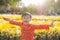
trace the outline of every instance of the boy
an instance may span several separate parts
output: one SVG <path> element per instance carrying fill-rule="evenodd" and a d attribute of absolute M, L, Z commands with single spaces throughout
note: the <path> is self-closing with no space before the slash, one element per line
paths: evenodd
<path fill-rule="evenodd" d="M 12 24 L 13 24 L 17 25 L 21 27 L 21 31 L 22 33 L 20 39 L 21 40 L 34 40 L 33 35 L 34 37 L 34 30 L 37 29 L 48 29 L 50 28 L 48 27 L 53 25 L 53 21 L 50 25 L 43 24 L 41 25 L 37 25 L 29 24 L 29 23 L 31 20 L 31 16 L 27 11 L 26 13 L 22 15 L 22 22 L 18 22 L 11 20 L 7 18 L 2 18 L 7 21 L 8 21 Z"/>

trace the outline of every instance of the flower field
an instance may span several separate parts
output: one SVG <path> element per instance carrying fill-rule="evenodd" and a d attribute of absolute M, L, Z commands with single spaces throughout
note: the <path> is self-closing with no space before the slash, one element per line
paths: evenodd
<path fill-rule="evenodd" d="M 29 23 L 36 24 L 49 24 L 53 21 L 51 20 L 57 20 L 54 22 L 54 26 L 49 28 L 49 30 L 35 30 L 34 33 L 34 40 L 60 40 L 60 16 L 40 16 L 32 15 L 32 21 Z M 21 19 L 21 15 L 0 15 L 0 40 L 19 40 L 20 39 L 21 31 L 20 32 L 21 28 L 20 27 L 9 23 L 9 22 L 2 19 L 4 17 L 12 19 L 18 22 L 19 22 L 23 21 Z"/>

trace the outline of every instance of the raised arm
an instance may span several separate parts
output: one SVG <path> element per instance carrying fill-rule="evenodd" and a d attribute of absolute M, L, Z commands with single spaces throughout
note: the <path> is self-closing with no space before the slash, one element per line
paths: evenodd
<path fill-rule="evenodd" d="M 8 18 L 3 17 L 4 20 L 8 21 L 12 24 L 21 26 L 23 24 L 20 22 L 18 22 L 11 20 Z"/>
<path fill-rule="evenodd" d="M 48 25 L 51 27 L 54 25 L 55 20 L 52 20 L 51 24 Z"/>

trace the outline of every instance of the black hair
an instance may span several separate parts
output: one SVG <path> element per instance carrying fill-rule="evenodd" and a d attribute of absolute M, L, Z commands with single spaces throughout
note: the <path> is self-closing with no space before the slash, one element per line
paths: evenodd
<path fill-rule="evenodd" d="M 22 17 L 27 15 L 30 16 L 31 19 L 31 13 L 27 12 L 26 12 L 22 14 Z"/>

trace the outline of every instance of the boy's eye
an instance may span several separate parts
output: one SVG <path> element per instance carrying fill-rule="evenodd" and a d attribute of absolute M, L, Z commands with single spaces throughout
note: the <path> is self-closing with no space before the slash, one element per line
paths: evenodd
<path fill-rule="evenodd" d="M 24 18 L 25 20 L 25 17 Z"/>
<path fill-rule="evenodd" d="M 22 18 L 26 19 L 31 18 L 29 16 L 25 16 Z"/>
<path fill-rule="evenodd" d="M 25 19 L 28 17 L 23 17 Z"/>

